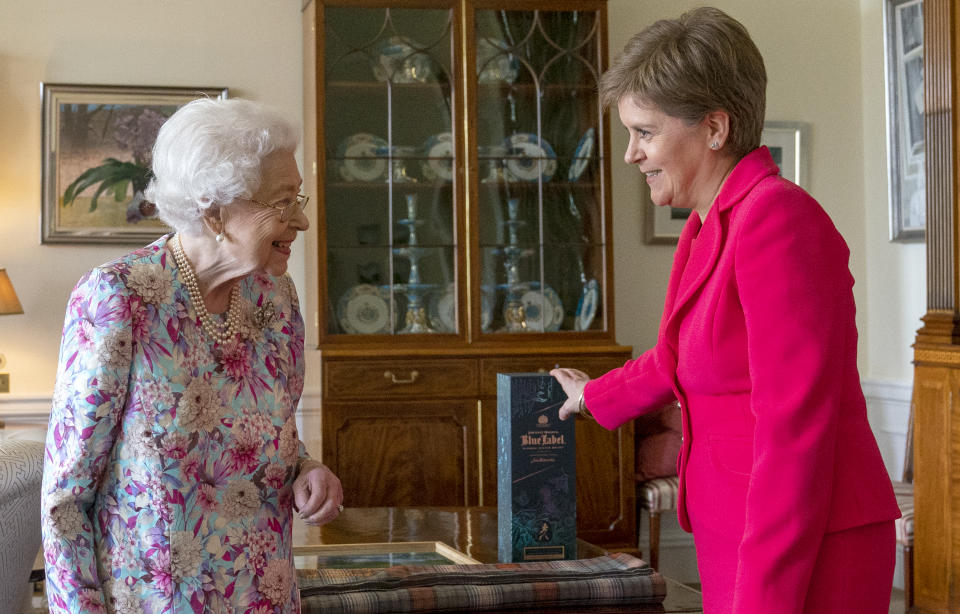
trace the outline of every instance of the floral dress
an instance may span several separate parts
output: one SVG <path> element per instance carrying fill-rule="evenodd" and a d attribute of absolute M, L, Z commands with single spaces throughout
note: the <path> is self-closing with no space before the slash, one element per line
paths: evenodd
<path fill-rule="evenodd" d="M 298 461 L 307 455 L 298 438 L 294 415 L 303 387 L 303 324 L 292 279 L 256 274 L 241 281 L 243 315 L 240 333 L 224 345 L 211 342 L 202 330 L 172 255 L 165 249 L 169 235 L 114 262 L 96 268 L 81 279 L 70 298 L 65 319 L 54 400 L 47 437 L 42 500 L 42 524 L 50 612 L 153 614 L 172 612 L 288 613 L 300 609 L 292 558 L 292 485 Z"/>

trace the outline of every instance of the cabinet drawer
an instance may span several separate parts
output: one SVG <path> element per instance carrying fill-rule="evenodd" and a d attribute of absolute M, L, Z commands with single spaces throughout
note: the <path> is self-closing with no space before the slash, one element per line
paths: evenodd
<path fill-rule="evenodd" d="M 323 370 L 324 397 L 332 399 L 384 397 L 476 397 L 478 386 L 477 362 L 473 360 L 452 359 L 448 360 L 370 361 L 334 361 L 325 363 Z"/>
<path fill-rule="evenodd" d="M 562 356 L 545 355 L 537 356 L 508 357 L 485 359 L 481 361 L 481 396 L 495 396 L 497 392 L 497 384 L 496 377 L 497 373 L 523 373 L 548 372 L 556 366 L 580 369 L 594 378 L 622 365 L 630 356 L 610 356 L 582 358 L 574 355 Z"/>

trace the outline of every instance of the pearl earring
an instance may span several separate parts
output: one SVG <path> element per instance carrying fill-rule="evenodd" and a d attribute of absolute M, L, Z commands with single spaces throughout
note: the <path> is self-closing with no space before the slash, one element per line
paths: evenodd
<path fill-rule="evenodd" d="M 220 233 L 216 235 L 215 239 L 218 244 L 222 244 L 225 240 L 225 236 L 223 232 L 220 232 Z"/>

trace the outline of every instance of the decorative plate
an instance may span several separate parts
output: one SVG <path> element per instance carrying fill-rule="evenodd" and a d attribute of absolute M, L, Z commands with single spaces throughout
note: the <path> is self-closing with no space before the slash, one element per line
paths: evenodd
<path fill-rule="evenodd" d="M 338 301 L 337 314 L 341 326 L 348 334 L 387 334 L 391 332 L 390 317 L 389 293 L 372 285 L 366 284 L 358 284 L 346 292 Z"/>
<path fill-rule="evenodd" d="M 538 283 L 531 283 L 530 288 L 521 295 L 520 300 L 523 305 L 526 324 L 528 329 L 550 332 L 559 330 L 562 323 L 564 314 L 562 302 L 556 292 L 550 286 L 544 285 L 542 293 Z"/>
<path fill-rule="evenodd" d="M 431 327 L 442 333 L 456 333 L 456 294 L 454 285 L 450 284 L 443 292 L 436 295 L 429 301 L 428 315 Z M 481 294 L 481 327 L 484 331 L 488 330 L 492 320 L 493 301 L 488 290 L 484 289 Z"/>
<path fill-rule="evenodd" d="M 568 181 L 573 182 L 578 180 L 588 165 L 593 151 L 595 139 L 595 132 L 593 127 L 590 127 L 583 135 L 579 141 L 574 153 L 568 172 Z"/>
<path fill-rule="evenodd" d="M 410 39 L 398 36 L 393 36 L 381 42 L 378 48 L 378 63 L 373 66 L 374 77 L 381 81 L 391 81 L 395 83 L 424 83 L 436 80 L 433 62 L 427 54 L 416 50 L 422 46 Z"/>
<path fill-rule="evenodd" d="M 545 182 L 549 181 L 555 173 L 557 168 L 556 154 L 548 142 L 530 133 L 516 133 L 505 139 L 504 144 L 508 151 L 506 162 L 507 175 L 512 179 L 520 181 L 536 181 L 541 178 Z"/>
<path fill-rule="evenodd" d="M 346 181 L 361 181 L 368 182 L 385 180 L 387 176 L 388 164 L 387 159 L 376 152 L 388 147 L 387 142 L 381 138 L 367 133 L 358 133 L 347 138 L 340 144 L 337 150 L 337 156 L 341 159 L 339 169 L 341 177 Z"/>
<path fill-rule="evenodd" d="M 596 279 L 590 279 L 584 285 L 582 293 L 577 306 L 575 318 L 575 331 L 584 331 L 589 329 L 596 314 L 599 297 L 599 285 Z"/>
<path fill-rule="evenodd" d="M 501 39 L 479 38 L 477 45 L 477 65 L 480 71 L 478 78 L 479 83 L 513 83 L 518 76 L 519 64 L 517 57 L 507 51 L 508 46 L 506 42 Z"/>
<path fill-rule="evenodd" d="M 421 170 L 424 177 L 429 181 L 443 180 L 450 181 L 453 177 L 453 168 L 452 164 L 454 143 L 453 136 L 450 132 L 444 132 L 429 137 L 422 146 L 426 159 L 421 164 Z"/>

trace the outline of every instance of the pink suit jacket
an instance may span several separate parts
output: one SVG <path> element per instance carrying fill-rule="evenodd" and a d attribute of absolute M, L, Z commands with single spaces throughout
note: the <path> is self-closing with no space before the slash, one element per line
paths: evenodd
<path fill-rule="evenodd" d="M 695 213 L 685 226 L 676 251 L 656 346 L 636 359 L 587 384 L 583 399 L 599 423 L 610 429 L 678 398 L 682 411 L 683 442 L 677 466 L 681 484 L 677 515 L 683 529 L 693 532 L 701 551 L 700 528 L 709 540 L 729 525 L 743 530 L 730 558 L 737 566 L 731 611 L 739 613 L 801 612 L 823 534 L 899 517 L 899 511 L 868 419 L 856 364 L 857 338 L 848 247 L 818 203 L 800 188 L 782 178 L 765 146 L 743 157 L 727 179 L 702 225 Z M 721 483 L 729 498 L 721 502 L 698 501 L 687 488 Z"/>

